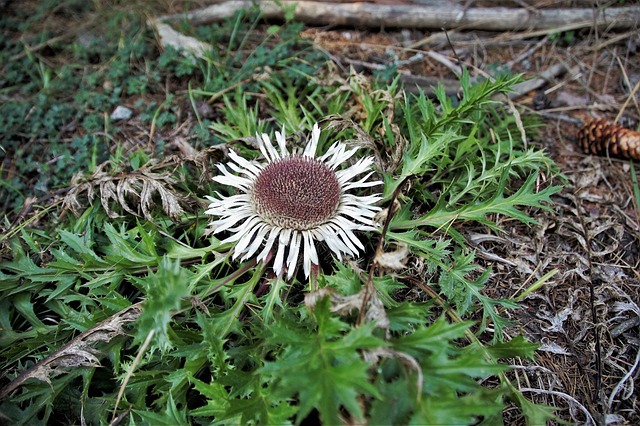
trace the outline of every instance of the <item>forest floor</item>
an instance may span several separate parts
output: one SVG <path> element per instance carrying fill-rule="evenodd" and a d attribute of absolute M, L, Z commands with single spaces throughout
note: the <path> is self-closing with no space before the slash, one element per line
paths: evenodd
<path fill-rule="evenodd" d="M 553 197 L 552 210 L 531 212 L 538 225 L 527 226 L 513 220 L 500 223 L 506 234 L 490 233 L 479 224 L 461 229 L 484 266 L 494 270 L 485 291 L 493 297 L 510 296 L 516 288 L 526 288 L 538 281 L 543 285 L 520 301 L 521 308 L 507 313 L 519 325 L 510 330 L 541 344 L 535 361 L 523 362 L 510 375 L 530 399 L 560 408 L 559 417 L 570 422 L 597 422 L 603 424 L 640 424 L 640 394 L 633 388 L 640 371 L 640 217 L 637 168 L 629 159 L 584 154 L 577 139 L 577 131 L 589 118 L 605 118 L 636 130 L 640 121 L 640 34 L 637 29 L 612 31 L 605 28 L 582 28 L 565 31 L 530 31 L 494 32 L 475 30 L 382 29 L 365 26 L 307 26 L 302 35 L 313 41 L 314 45 L 328 54 L 335 67 L 382 78 L 398 71 L 407 91 L 414 91 L 416 84 L 428 92 L 435 83 L 442 83 L 454 96 L 457 86 L 456 69 L 463 64 L 474 78 L 486 72 L 522 73 L 530 79 L 547 76 L 539 87 L 516 95 L 511 100 L 522 115 L 538 115 L 541 124 L 536 135 L 529 135 L 527 143 L 546 149 L 566 179 L 563 189 Z M 172 145 L 172 135 L 182 134 L 198 124 L 193 115 L 185 113 L 172 130 L 150 130 L 148 125 L 132 121 L 123 133 L 134 148 L 153 149 L 148 143 L 154 131 L 176 149 L 185 148 L 182 142 Z M 58 37 L 77 32 L 78 21 L 51 15 L 45 23 Z M 179 12 L 206 2 L 165 2 L 154 3 L 158 15 Z M 581 2 L 526 1 L 530 9 L 581 7 Z M 217 101 L 199 105 L 201 115 L 218 116 L 225 105 Z M 9 213 L 10 222 L 19 223 L 30 215 L 28 208 Z M 175 92 L 187 111 L 190 107 L 184 87 Z M 518 8 L 524 2 L 504 1 L 502 6 Z M 487 2 L 477 2 L 469 7 L 485 8 Z M 72 137 L 75 127 L 69 126 L 66 137 Z M 157 98 L 143 99 L 143 103 L 159 102 Z M 23 2 L 8 2 L 12 8 Z M 267 25 L 256 30 L 268 32 Z M 45 48 L 39 54 L 48 55 Z"/>
<path fill-rule="evenodd" d="M 630 382 L 639 378 L 640 336 L 640 214 L 637 190 L 639 172 L 629 160 L 584 154 L 578 142 L 577 131 L 589 118 L 605 118 L 637 130 L 640 118 L 638 87 L 640 80 L 640 35 L 636 29 L 628 32 L 599 31 L 589 28 L 562 33 L 517 32 L 503 33 L 477 31 L 431 32 L 414 30 L 384 31 L 314 28 L 307 33 L 340 64 L 370 71 L 382 68 L 391 60 L 405 61 L 397 70 L 412 76 L 427 77 L 445 83 L 456 79 L 448 63 L 420 53 L 435 52 L 446 58 L 458 59 L 472 70 L 507 69 L 534 79 L 561 63 L 567 71 L 550 78 L 540 87 L 513 100 L 525 114 L 540 115 L 543 125 L 532 142 L 548 151 L 567 179 L 564 189 L 554 197 L 553 211 L 534 213 L 538 226 L 528 227 L 515 222 L 502 224 L 508 233 L 485 239 L 484 231 L 469 229 L 467 237 L 477 245 L 478 253 L 494 272 L 487 290 L 494 296 L 508 296 L 516 286 L 522 288 L 548 273 L 552 275 L 542 288 L 521 301 L 522 308 L 511 313 L 527 337 L 542 344 L 535 362 L 523 364 L 516 375 L 521 386 L 536 389 L 534 399 L 563 409 L 562 418 L 580 423 L 589 421 L 587 411 L 596 421 L 611 424 L 636 424 L 640 422 L 640 398 Z M 551 7 L 553 2 L 528 2 L 533 6 Z M 507 6 L 516 2 L 503 2 Z"/>

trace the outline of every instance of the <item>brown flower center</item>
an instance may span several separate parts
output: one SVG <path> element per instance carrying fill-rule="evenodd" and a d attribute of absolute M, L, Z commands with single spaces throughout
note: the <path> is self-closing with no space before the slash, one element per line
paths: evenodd
<path fill-rule="evenodd" d="M 322 162 L 301 156 L 290 156 L 274 162 L 265 167 L 255 181 L 252 192 L 252 197 L 257 214 L 266 222 L 273 226 L 298 230 L 306 230 L 311 229 L 326 222 L 332 218 L 338 209 L 341 193 L 341 187 L 334 172 Z"/>

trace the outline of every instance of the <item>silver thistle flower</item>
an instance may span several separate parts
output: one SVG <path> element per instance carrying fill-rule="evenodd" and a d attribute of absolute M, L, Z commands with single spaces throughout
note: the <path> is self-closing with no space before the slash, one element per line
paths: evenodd
<path fill-rule="evenodd" d="M 284 131 L 275 133 L 279 151 L 275 148 L 267 134 L 257 135 L 260 150 L 267 162 L 248 161 L 230 149 L 229 156 L 232 161 L 225 165 L 217 164 L 221 174 L 213 178 L 216 182 L 236 188 L 240 193 L 226 197 L 216 192 L 217 197 L 207 196 L 211 203 L 205 213 L 219 218 L 211 223 L 215 234 L 227 230 L 232 234 L 221 243 L 236 242 L 232 259 L 240 257 L 242 261 L 249 259 L 263 246 L 257 257 L 257 261 L 264 261 L 277 244 L 273 266 L 275 273 L 280 277 L 286 264 L 288 280 L 293 276 L 302 246 L 304 274 L 309 277 L 312 264 L 319 265 L 315 241 L 323 241 L 340 261 L 343 254 L 356 256 L 364 247 L 353 231 L 376 230 L 372 219 L 380 208 L 373 205 L 382 198 L 378 194 L 363 196 L 349 194 L 351 190 L 379 185 L 382 181 L 366 181 L 372 174 L 373 157 L 364 157 L 345 169 L 339 167 L 353 156 L 358 148 L 348 149 L 342 142 L 335 142 L 324 155 L 315 158 L 320 132 L 317 123 L 313 127 L 311 138 L 302 152 L 291 152 L 287 150 Z M 367 173 L 357 181 L 352 180 L 363 173 Z"/>

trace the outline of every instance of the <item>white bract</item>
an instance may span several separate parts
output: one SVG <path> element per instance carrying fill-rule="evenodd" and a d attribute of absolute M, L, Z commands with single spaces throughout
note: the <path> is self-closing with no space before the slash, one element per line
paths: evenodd
<path fill-rule="evenodd" d="M 380 185 L 382 181 L 366 181 L 372 174 L 373 157 L 366 157 L 345 168 L 341 168 L 356 152 L 358 148 L 348 149 L 342 142 L 335 142 L 324 155 L 315 158 L 320 132 L 317 122 L 313 128 L 310 140 L 301 152 L 291 152 L 287 150 L 284 131 L 275 133 L 279 151 L 274 146 L 267 134 L 257 135 L 260 150 L 266 161 L 260 162 L 246 160 L 233 151 L 229 151 L 230 163 L 216 165 L 222 174 L 212 178 L 218 183 L 231 186 L 238 190 L 235 195 L 224 196 L 217 192 L 215 197 L 207 196 L 211 203 L 205 213 L 219 218 L 211 223 L 216 233 L 227 230 L 232 234 L 221 243 L 236 242 L 232 258 L 244 261 L 257 254 L 257 261 L 264 261 L 275 248 L 273 269 L 279 277 L 286 267 L 288 279 L 293 276 L 302 247 L 304 276 L 309 277 L 312 264 L 319 265 L 315 241 L 323 241 L 340 261 L 344 254 L 355 256 L 365 248 L 353 232 L 376 230 L 373 218 L 380 208 L 373 205 L 382 198 L 377 194 L 361 196 L 355 195 L 349 191 Z"/>

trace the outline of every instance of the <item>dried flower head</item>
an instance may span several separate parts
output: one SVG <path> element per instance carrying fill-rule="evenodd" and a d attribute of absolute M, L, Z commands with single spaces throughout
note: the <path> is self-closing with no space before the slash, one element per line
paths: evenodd
<path fill-rule="evenodd" d="M 260 162 L 248 161 L 230 149 L 229 156 L 232 161 L 224 165 L 218 164 L 221 174 L 213 178 L 216 182 L 236 188 L 238 193 L 227 197 L 216 192 L 217 197 L 207 197 L 211 203 L 205 213 L 219 218 L 212 222 L 215 234 L 227 230 L 232 233 L 223 243 L 236 242 L 233 258 L 249 259 L 262 247 L 257 256 L 257 261 L 264 261 L 275 248 L 273 268 L 279 277 L 286 267 L 288 278 L 293 276 L 302 247 L 304 276 L 309 277 L 312 264 L 319 265 L 315 242 L 323 240 L 340 261 L 343 254 L 354 256 L 364 247 L 353 231 L 375 230 L 373 219 L 379 208 L 374 205 L 381 197 L 377 194 L 361 196 L 348 193 L 352 190 L 380 185 L 382 181 L 367 181 L 374 172 L 370 169 L 374 159 L 366 157 L 345 168 L 340 167 L 353 156 L 358 148 L 348 149 L 343 143 L 335 142 L 324 155 L 315 158 L 320 132 L 316 123 L 312 131 L 311 138 L 302 152 L 291 152 L 287 150 L 284 131 L 275 133 L 279 151 L 275 148 L 267 134 L 257 135 L 260 150 L 266 161 Z M 359 180 L 353 181 L 356 177 L 363 174 Z"/>

